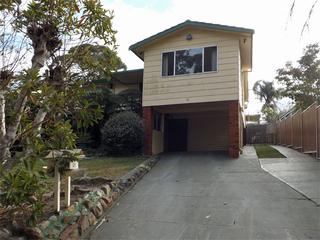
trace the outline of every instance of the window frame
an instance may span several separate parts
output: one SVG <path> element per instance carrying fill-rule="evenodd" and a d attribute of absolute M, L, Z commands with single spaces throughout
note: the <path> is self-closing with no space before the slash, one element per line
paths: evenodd
<path fill-rule="evenodd" d="M 219 59 L 218 57 L 219 55 L 218 50 L 218 46 L 216 45 L 211 45 L 203 47 L 203 73 L 210 73 L 214 72 L 218 72 L 218 66 L 219 66 L 218 62 L 219 64 L 218 59 Z M 213 71 L 207 71 L 205 72 L 204 69 L 204 48 L 209 48 L 211 47 L 216 47 L 217 56 L 216 63 L 216 68 L 217 70 Z"/>
<path fill-rule="evenodd" d="M 164 78 L 180 76 L 192 75 L 203 74 L 214 73 L 218 73 L 219 71 L 219 67 L 218 69 L 219 64 L 217 63 L 219 63 L 218 58 L 219 60 L 219 49 L 217 44 L 214 45 L 210 44 L 212 45 L 198 46 L 193 46 L 189 48 L 175 49 L 161 52 L 161 63 L 160 76 Z M 191 49 L 195 49 L 196 48 L 202 48 L 202 72 L 192 73 L 180 74 L 176 75 L 176 51 L 183 51 Z M 217 57 L 216 65 L 216 70 L 208 71 L 204 71 L 204 49 L 210 47 L 216 47 Z M 173 70 L 173 75 L 162 75 L 163 59 L 163 54 L 166 53 L 171 53 L 169 52 L 173 52 L 174 63 Z"/>
<path fill-rule="evenodd" d="M 160 131 L 161 133 L 162 129 L 162 116 L 161 112 L 155 111 L 153 113 L 153 130 L 158 131 Z"/>
<path fill-rule="evenodd" d="M 170 77 L 175 76 L 175 51 L 163 51 L 165 52 L 161 52 L 161 67 L 160 71 L 162 72 L 160 72 L 161 76 L 166 77 Z M 165 53 L 169 53 L 172 52 L 174 53 L 173 56 L 174 59 L 173 60 L 174 63 L 172 64 L 174 64 L 173 69 L 173 75 L 167 75 L 163 76 L 162 73 L 163 75 L 163 56 Z"/>

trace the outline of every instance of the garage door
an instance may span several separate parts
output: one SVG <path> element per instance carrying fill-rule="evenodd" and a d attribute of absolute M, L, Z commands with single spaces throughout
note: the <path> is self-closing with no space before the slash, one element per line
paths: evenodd
<path fill-rule="evenodd" d="M 228 150 L 228 116 L 226 112 L 207 112 L 205 113 L 196 113 L 180 114 L 173 117 L 176 119 L 168 119 L 168 151 L 205 151 Z"/>
<path fill-rule="evenodd" d="M 207 151 L 224 150 L 228 150 L 228 119 L 226 114 L 214 114 L 206 116 L 196 116 L 190 117 L 188 127 L 188 151 Z"/>

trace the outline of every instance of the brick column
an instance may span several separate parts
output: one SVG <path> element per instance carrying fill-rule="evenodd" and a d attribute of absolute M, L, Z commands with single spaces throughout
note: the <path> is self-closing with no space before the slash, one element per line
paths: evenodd
<path fill-rule="evenodd" d="M 239 156 L 239 109 L 239 105 L 238 101 L 231 101 L 230 103 L 229 101 L 228 112 L 228 132 L 229 142 L 229 146 L 228 150 L 230 159 L 231 158 L 238 158 Z"/>
<path fill-rule="evenodd" d="M 144 146 L 143 150 L 145 155 L 152 155 L 152 145 L 153 127 L 153 111 L 152 107 L 143 107 L 143 117 L 145 125 L 145 135 Z"/>

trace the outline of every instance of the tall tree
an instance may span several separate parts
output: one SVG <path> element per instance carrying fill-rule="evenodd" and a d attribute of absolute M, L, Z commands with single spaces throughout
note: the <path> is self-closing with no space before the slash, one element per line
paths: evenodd
<path fill-rule="evenodd" d="M 110 73 L 113 71 L 123 70 L 127 70 L 127 67 L 118 56 L 116 51 L 106 46 L 98 45 L 94 45 L 86 43 L 72 48 L 68 51 L 70 52 L 64 57 L 71 58 L 73 65 L 74 78 L 75 77 L 83 78 L 91 82 L 96 80 L 105 79 L 110 79 L 111 77 Z"/>
<path fill-rule="evenodd" d="M 320 49 L 319 44 L 310 44 L 305 48 L 303 56 L 297 61 L 297 66 L 295 66 L 290 62 L 287 63 L 284 68 L 278 69 L 276 79 L 285 86 L 281 91 L 281 95 L 292 99 L 298 107 L 303 109 L 307 107 L 320 98 Z"/>
<path fill-rule="evenodd" d="M 278 99 L 278 91 L 275 89 L 274 84 L 275 83 L 267 81 L 261 80 L 260 80 L 256 82 L 253 87 L 253 91 L 259 98 L 259 100 L 264 102 L 264 106 L 267 107 L 275 107 L 276 105 L 276 99 Z"/>
<path fill-rule="evenodd" d="M 258 96 L 259 100 L 263 102 L 263 105 L 261 111 L 264 115 L 267 122 L 271 122 L 275 120 L 276 120 L 277 114 L 277 107 L 276 100 L 278 99 L 279 95 L 278 90 L 274 87 L 274 83 L 269 81 L 259 80 L 254 84 L 253 88 L 253 92 Z"/>
<path fill-rule="evenodd" d="M 92 123 L 97 118 L 101 117 L 101 112 L 98 108 L 93 109 L 87 99 L 83 98 L 87 86 L 86 79 L 74 78 L 73 66 L 77 56 L 77 49 L 85 44 L 101 41 L 111 49 L 115 49 L 115 32 L 112 27 L 113 12 L 104 8 L 99 0 L 33 0 L 29 1 L 13 0 L 0 1 L 0 47 L 1 51 L 0 74 L 0 162 L 8 168 L 12 166 L 12 161 L 10 149 L 17 140 L 25 145 L 25 149 L 32 149 L 26 152 L 26 156 L 34 152 L 34 148 L 46 139 L 50 139 L 50 135 L 55 136 L 59 133 L 59 137 L 65 140 L 69 139 L 67 135 L 70 131 L 60 129 L 70 129 L 69 124 L 65 117 L 75 112 L 79 122 L 84 126 Z M 44 147 L 51 148 L 69 148 L 75 143 L 71 133 L 69 143 L 64 146 L 47 141 Z M 41 134 L 45 134 L 47 138 L 40 138 Z M 67 52 L 72 47 L 73 51 Z M 46 129 L 42 128 L 45 123 Z"/>

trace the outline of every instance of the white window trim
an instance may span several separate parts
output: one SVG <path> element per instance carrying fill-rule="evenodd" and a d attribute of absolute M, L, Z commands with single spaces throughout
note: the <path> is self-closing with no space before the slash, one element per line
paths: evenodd
<path fill-rule="evenodd" d="M 204 51 L 205 47 L 202 47 L 202 73 L 204 73 Z"/>
<path fill-rule="evenodd" d="M 173 75 L 171 76 L 176 76 L 176 51 L 172 51 L 174 52 L 174 60 L 173 71 Z"/>
<path fill-rule="evenodd" d="M 164 78 L 181 76 L 192 75 L 203 74 L 214 73 L 218 73 L 219 69 L 218 67 L 219 65 L 219 49 L 217 44 L 213 45 L 208 45 L 197 47 L 198 46 L 193 46 L 189 48 L 175 49 L 161 52 L 161 63 L 160 76 Z M 202 48 L 202 72 L 193 73 L 189 73 L 176 75 L 176 51 L 183 51 L 191 49 L 195 49 L 193 48 Z M 204 71 L 204 48 L 208 48 L 209 47 L 216 47 L 217 49 L 217 61 L 216 59 L 217 65 L 217 70 L 213 71 Z M 162 75 L 163 57 L 163 54 L 166 53 L 170 53 L 168 52 L 173 52 L 174 54 L 174 62 L 173 71 L 173 75 L 169 75 L 165 76 Z"/>

